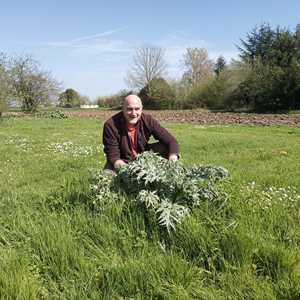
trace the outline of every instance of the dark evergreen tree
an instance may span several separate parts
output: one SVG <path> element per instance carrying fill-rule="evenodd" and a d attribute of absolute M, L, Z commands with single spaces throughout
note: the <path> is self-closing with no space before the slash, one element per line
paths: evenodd
<path fill-rule="evenodd" d="M 273 43 L 275 36 L 275 31 L 271 28 L 269 24 L 264 24 L 254 28 L 251 32 L 247 34 L 246 40 L 240 39 L 242 46 L 238 48 L 240 52 L 240 56 L 243 61 L 254 63 L 258 58 L 262 60 L 263 63 L 266 62 L 269 56 Z"/>
<path fill-rule="evenodd" d="M 240 96 L 243 97 L 243 101 L 258 111 L 265 111 L 288 110 L 293 109 L 297 107 L 297 100 L 300 94 L 300 35 L 299 26 L 296 28 L 295 33 L 287 29 L 278 27 L 274 30 L 268 25 L 264 25 L 255 29 L 248 34 L 246 40 L 241 40 L 242 44 L 239 48 L 241 60 L 245 63 L 250 63 L 252 70 L 248 77 L 239 87 Z"/>
<path fill-rule="evenodd" d="M 214 67 L 214 71 L 217 76 L 219 76 L 221 72 L 225 69 L 226 65 L 226 62 L 223 56 L 221 54 L 217 59 L 217 60 Z"/>

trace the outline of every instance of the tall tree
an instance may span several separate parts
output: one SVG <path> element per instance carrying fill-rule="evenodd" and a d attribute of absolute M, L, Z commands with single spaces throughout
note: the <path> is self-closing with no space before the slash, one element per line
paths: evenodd
<path fill-rule="evenodd" d="M 217 76 L 219 76 L 221 72 L 225 69 L 226 65 L 226 63 L 225 59 L 221 54 L 217 59 L 217 60 L 214 66 L 214 71 Z"/>
<path fill-rule="evenodd" d="M 239 87 L 240 93 L 244 98 L 246 103 L 250 103 L 255 110 L 266 111 L 272 111 L 285 109 L 292 109 L 297 107 L 297 100 L 300 94 L 300 45 L 298 39 L 299 33 L 297 27 L 295 33 L 289 30 L 278 27 L 274 30 L 268 25 L 262 25 L 249 33 L 245 41 L 242 40 L 242 45 L 239 49 L 241 58 L 244 63 L 250 63 L 252 70 L 248 77 Z"/>
<path fill-rule="evenodd" d="M 136 88 L 140 89 L 148 84 L 154 79 L 163 77 L 166 73 L 167 65 L 165 59 L 165 52 L 162 48 L 152 47 L 143 47 L 141 48 L 137 48 L 133 57 L 133 63 L 130 69 L 127 74 L 125 80 L 131 88 Z"/>
<path fill-rule="evenodd" d="M 183 56 L 183 64 L 184 70 L 183 79 L 189 86 L 193 87 L 197 85 L 209 77 L 213 75 L 213 61 L 209 59 L 207 50 L 203 48 L 187 48 Z"/>
<path fill-rule="evenodd" d="M 263 24 L 256 27 L 248 33 L 245 40 L 241 39 L 241 46 L 237 48 L 240 52 L 240 56 L 243 61 L 247 61 L 253 63 L 259 58 L 265 63 L 269 56 L 273 43 L 275 37 L 275 33 L 269 24 Z"/>

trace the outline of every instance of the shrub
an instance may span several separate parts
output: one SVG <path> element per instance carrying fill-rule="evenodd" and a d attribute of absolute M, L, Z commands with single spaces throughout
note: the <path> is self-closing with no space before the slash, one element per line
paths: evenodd
<path fill-rule="evenodd" d="M 134 92 L 124 89 L 115 94 L 110 96 L 99 96 L 96 101 L 96 102 L 99 106 L 100 107 L 106 107 L 116 109 L 120 109 L 126 96 L 127 96 L 133 93 Z"/>
<path fill-rule="evenodd" d="M 59 100 L 58 98 L 59 103 L 58 105 L 62 107 L 69 108 L 75 107 L 79 107 L 81 103 L 80 95 L 73 89 L 69 89 L 71 88 L 67 89 L 59 95 Z"/>
<path fill-rule="evenodd" d="M 202 201 L 214 201 L 218 200 L 220 193 L 217 188 L 216 183 L 227 176 L 229 172 L 221 167 L 205 166 L 196 166 L 189 168 L 184 167 L 178 162 L 171 162 L 151 152 L 146 152 L 139 155 L 136 160 L 125 167 L 120 169 L 116 177 L 111 177 L 109 181 L 102 171 L 97 173 L 94 177 L 92 187 L 95 197 L 95 205 L 100 207 L 108 201 L 112 201 L 118 198 L 116 195 L 123 192 L 136 204 L 148 213 L 153 214 L 153 211 L 157 217 L 158 225 L 165 227 L 170 232 L 170 228 L 175 229 L 176 224 L 181 222 L 184 217 L 190 214 L 195 207 L 199 206 Z"/>
<path fill-rule="evenodd" d="M 175 94 L 172 88 L 168 83 L 167 81 L 162 78 L 158 78 L 150 81 L 145 87 L 140 90 L 139 96 L 141 99 L 145 108 L 156 109 L 169 109 L 173 107 L 174 106 Z"/>
<path fill-rule="evenodd" d="M 55 110 L 57 111 L 50 111 L 46 112 L 48 111 L 38 113 L 34 116 L 42 118 L 59 119 L 64 119 L 69 117 L 66 114 L 59 110 Z"/>

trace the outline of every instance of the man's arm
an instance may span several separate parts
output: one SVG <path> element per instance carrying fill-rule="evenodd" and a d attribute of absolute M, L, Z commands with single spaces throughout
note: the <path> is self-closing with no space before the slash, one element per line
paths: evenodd
<path fill-rule="evenodd" d="M 174 161 L 178 160 L 179 156 L 179 146 L 175 137 L 164 128 L 163 128 L 157 120 L 152 117 L 151 118 L 150 120 L 151 124 L 151 130 L 153 135 L 155 139 L 161 142 L 168 147 L 168 159 Z"/>
<path fill-rule="evenodd" d="M 103 132 L 103 139 L 104 151 L 106 155 L 108 161 L 113 165 L 115 169 L 117 169 L 126 164 L 120 157 L 120 148 L 118 134 L 116 129 L 108 122 L 107 121 L 104 125 Z"/>

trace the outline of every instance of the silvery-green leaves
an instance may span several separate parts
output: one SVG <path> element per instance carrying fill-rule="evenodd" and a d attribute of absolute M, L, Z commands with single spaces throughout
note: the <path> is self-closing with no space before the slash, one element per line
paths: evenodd
<path fill-rule="evenodd" d="M 105 204 L 110 202 L 115 201 L 118 199 L 118 194 L 113 191 L 112 184 L 112 176 L 106 173 L 101 170 L 102 171 L 96 172 L 92 175 L 90 188 L 94 197 L 92 204 L 98 209 L 102 209 Z"/>
<path fill-rule="evenodd" d="M 209 166 L 196 166 L 189 168 L 184 167 L 180 162 L 172 162 L 165 159 L 152 152 L 146 152 L 139 155 L 135 161 L 120 169 L 116 177 L 108 177 L 100 172 L 96 177 L 92 186 L 95 196 L 98 201 L 104 201 L 104 198 L 116 199 L 118 194 L 124 193 L 131 199 L 136 202 L 143 205 L 146 211 L 154 211 L 157 216 L 158 225 L 165 227 L 170 232 L 171 229 L 175 229 L 176 224 L 178 223 L 191 212 L 193 208 L 198 206 L 203 201 L 212 201 L 218 198 L 218 191 L 215 184 L 222 179 L 228 176 L 228 171 L 221 167 Z"/>
<path fill-rule="evenodd" d="M 176 204 L 166 200 L 163 200 L 160 204 L 160 205 L 156 211 L 158 215 L 158 224 L 163 226 L 167 228 L 168 232 L 170 232 L 170 228 L 175 229 L 175 227 L 176 223 L 180 223 L 180 222 L 185 216 L 189 214 L 189 210 L 186 206 Z"/>

